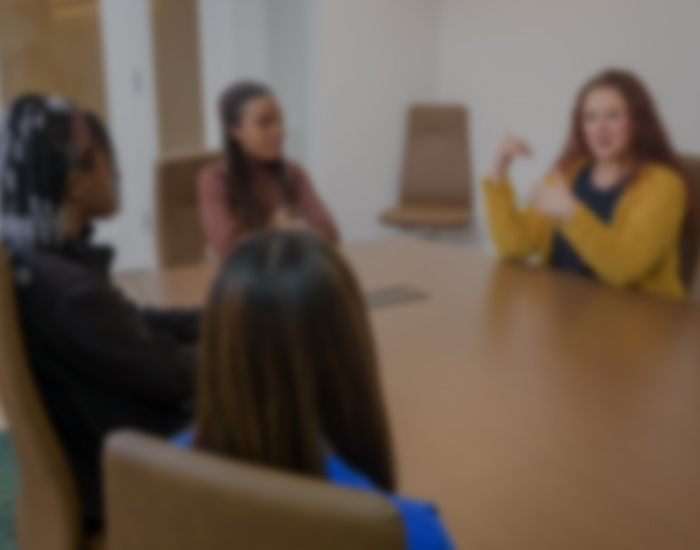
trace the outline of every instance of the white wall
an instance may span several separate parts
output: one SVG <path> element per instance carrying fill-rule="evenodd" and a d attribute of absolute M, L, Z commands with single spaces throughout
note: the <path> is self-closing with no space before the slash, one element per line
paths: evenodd
<path fill-rule="evenodd" d="M 383 232 L 377 219 L 382 209 L 395 205 L 398 197 L 398 184 L 403 146 L 406 110 L 411 103 L 433 99 L 436 91 L 438 0 L 316 0 L 316 27 L 318 34 L 314 39 L 314 105 L 318 112 L 314 114 L 311 150 L 312 167 L 319 187 L 341 224 L 346 241 L 375 237 Z"/>
<path fill-rule="evenodd" d="M 505 132 L 514 131 L 530 140 L 536 152 L 535 160 L 518 166 L 513 173 L 522 196 L 537 182 L 562 148 L 575 92 L 588 77 L 606 67 L 617 66 L 632 69 L 642 76 L 656 96 L 669 129 L 679 149 L 700 152 L 700 0 L 441 0 L 438 91 L 440 99 L 464 101 L 471 109 L 475 175 L 482 176 L 490 167 L 496 144 Z"/>
<path fill-rule="evenodd" d="M 101 16 L 110 127 L 116 145 L 122 176 L 121 199 L 121 212 L 115 220 L 99 225 L 98 239 L 112 243 L 117 249 L 117 269 L 126 269 L 155 266 L 155 248 L 152 224 L 153 202 L 153 166 L 158 154 L 158 146 L 153 56 L 149 6 L 147 0 L 101 0 Z"/>
<path fill-rule="evenodd" d="M 308 144 L 310 128 L 310 115 L 312 107 L 310 99 L 312 67 L 311 35 L 312 31 L 312 13 L 313 5 L 311 0 L 266 0 L 265 4 L 266 26 L 265 24 L 268 81 L 276 93 L 283 106 L 287 131 L 286 152 L 289 157 L 305 164 L 309 163 Z"/>
<path fill-rule="evenodd" d="M 268 56 L 266 35 L 267 29 L 267 3 L 263 0 L 234 0 L 234 21 L 230 31 L 233 35 L 235 42 L 235 59 L 236 79 L 268 80 Z"/>
<path fill-rule="evenodd" d="M 236 80 L 247 78 L 268 81 L 267 23 L 266 0 L 199 0 L 199 32 L 201 39 L 203 102 L 205 125 L 205 143 L 208 148 L 218 148 L 221 144 L 221 133 L 218 109 L 218 100 L 223 90 Z"/>
<path fill-rule="evenodd" d="M 226 85 L 235 78 L 235 62 L 234 53 L 236 48 L 233 34 L 229 32 L 231 23 L 234 19 L 234 1 L 214 0 L 198 0 L 198 14 L 202 75 L 202 106 L 205 129 L 205 143 L 208 148 L 217 148 L 221 142 L 219 118 L 217 107 L 219 95 Z"/>

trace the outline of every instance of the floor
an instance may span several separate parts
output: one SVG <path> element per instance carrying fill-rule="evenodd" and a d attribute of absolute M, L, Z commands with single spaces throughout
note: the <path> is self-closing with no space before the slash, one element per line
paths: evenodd
<path fill-rule="evenodd" d="M 19 482 L 19 473 L 9 437 L 7 433 L 0 430 L 0 548 L 3 550 L 16 550 L 14 527 L 14 512 Z"/>

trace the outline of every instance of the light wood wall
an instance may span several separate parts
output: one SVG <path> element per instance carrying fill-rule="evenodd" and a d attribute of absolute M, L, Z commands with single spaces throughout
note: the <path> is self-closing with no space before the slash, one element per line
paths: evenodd
<path fill-rule="evenodd" d="M 162 154 L 167 155 L 201 150 L 204 146 L 204 125 L 202 109 L 202 80 L 200 58 L 197 0 L 151 0 L 155 67 L 160 140 Z"/>
<path fill-rule="evenodd" d="M 107 114 L 99 8 L 98 0 L 0 0 L 0 65 L 3 103 L 6 107 L 17 96 L 26 92 L 53 93 L 72 99 L 106 119 Z"/>

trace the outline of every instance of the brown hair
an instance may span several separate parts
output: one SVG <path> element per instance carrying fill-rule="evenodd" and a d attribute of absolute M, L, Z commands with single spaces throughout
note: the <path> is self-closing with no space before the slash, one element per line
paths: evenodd
<path fill-rule="evenodd" d="M 261 232 L 244 243 L 225 264 L 211 292 L 203 321 L 195 424 L 196 446 L 216 453 L 277 468 L 324 477 L 323 442 L 385 490 L 394 490 L 395 482 L 389 429 L 381 390 L 374 347 L 363 299 L 349 266 L 331 246 L 316 236 L 303 232 Z"/>
<path fill-rule="evenodd" d="M 645 162 L 656 162 L 679 171 L 679 162 L 657 110 L 654 100 L 642 81 L 632 73 L 621 70 L 607 70 L 591 79 L 578 94 L 571 120 L 571 126 L 568 141 L 557 163 L 559 169 L 569 169 L 583 158 L 590 157 L 590 152 L 586 143 L 583 130 L 583 111 L 585 100 L 591 91 L 598 88 L 613 88 L 621 94 L 627 104 L 632 125 L 632 138 L 630 146 L 630 153 L 634 162 L 638 164 Z"/>
<path fill-rule="evenodd" d="M 226 180 L 229 194 L 229 207 L 232 213 L 239 218 L 244 227 L 249 230 L 261 230 L 266 224 L 265 214 L 255 191 L 247 154 L 237 139 L 231 135 L 230 129 L 241 125 L 246 105 L 253 100 L 263 97 L 274 97 L 272 90 L 262 84 L 249 81 L 242 81 L 234 84 L 225 90 L 219 101 L 219 110 L 222 128 L 227 170 Z M 289 177 L 284 157 L 272 162 L 265 163 L 265 167 L 273 176 L 285 205 L 294 211 L 298 208 L 298 197 L 294 186 Z"/>

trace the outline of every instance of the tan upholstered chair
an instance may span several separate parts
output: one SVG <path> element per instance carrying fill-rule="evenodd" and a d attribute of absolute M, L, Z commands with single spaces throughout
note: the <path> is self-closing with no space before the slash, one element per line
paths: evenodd
<path fill-rule="evenodd" d="M 156 166 L 156 195 L 157 241 L 160 267 L 166 268 L 199 263 L 206 258 L 206 245 L 200 222 L 196 186 L 199 173 L 207 165 L 221 158 L 221 152 L 206 152 L 162 159 Z"/>
<path fill-rule="evenodd" d="M 464 107 L 444 105 L 417 105 L 411 108 L 401 184 L 400 206 L 384 212 L 381 217 L 382 222 L 392 225 L 412 227 L 441 228 L 456 228 L 468 225 L 471 221 L 471 185 L 468 136 L 467 131 L 467 112 Z"/>
<path fill-rule="evenodd" d="M 19 323 L 11 266 L 5 251 L 0 247 L 0 398 L 9 422 L 14 445 L 18 458 L 21 477 L 16 526 L 18 545 L 21 550 L 81 550 L 101 547 L 101 539 L 96 537 L 87 541 L 82 528 L 82 517 L 77 487 L 68 463 L 40 397 L 27 359 Z"/>
<path fill-rule="evenodd" d="M 681 159 L 686 166 L 694 189 L 694 196 L 691 197 L 694 202 L 694 211 L 696 218 L 696 227 L 692 228 L 691 234 L 686 236 L 682 244 L 682 274 L 684 281 L 691 289 L 691 293 L 700 301 L 700 155 L 681 155 Z"/>
<path fill-rule="evenodd" d="M 338 488 L 324 482 L 248 465 L 193 451 L 177 449 L 164 442 L 132 432 L 122 432 L 111 437 L 106 445 L 105 460 L 108 537 L 108 550 L 334 550 L 403 550 L 403 532 L 398 514 L 388 500 L 378 495 Z"/>

